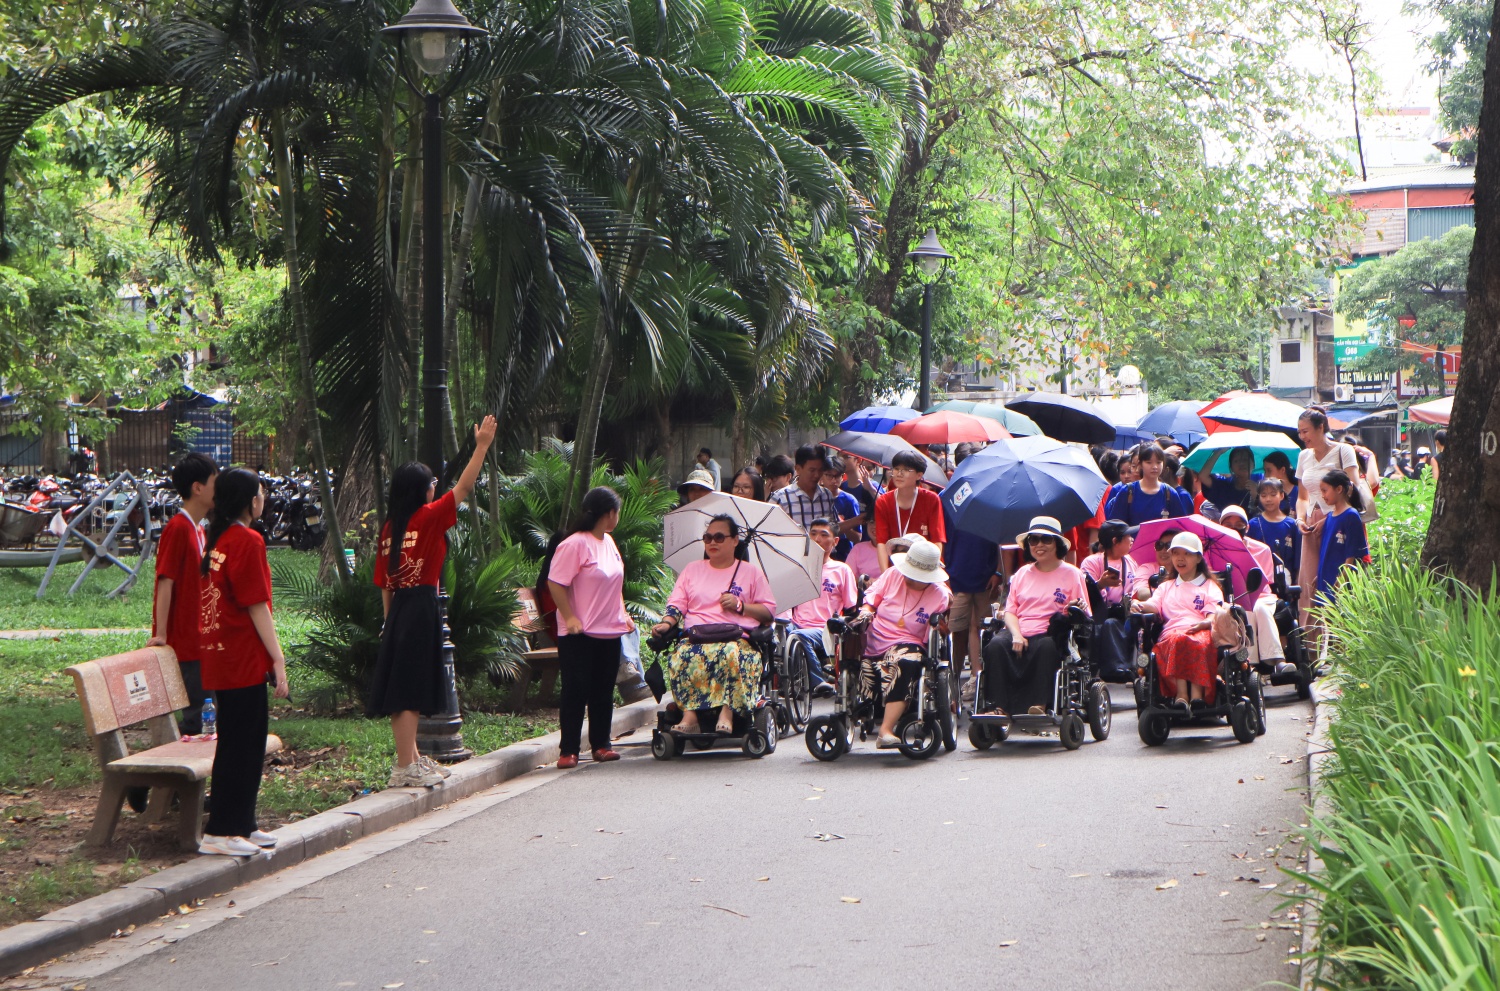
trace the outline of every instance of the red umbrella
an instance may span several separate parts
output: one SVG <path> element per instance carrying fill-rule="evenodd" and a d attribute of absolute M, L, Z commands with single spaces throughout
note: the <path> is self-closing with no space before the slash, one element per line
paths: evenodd
<path fill-rule="evenodd" d="M 982 443 L 1011 438 L 1012 434 L 996 420 L 950 411 L 941 411 L 921 416 L 893 426 L 889 433 L 903 438 L 914 445 L 953 444 L 968 442 Z"/>
<path fill-rule="evenodd" d="M 1234 398 L 1250 395 L 1252 394 L 1244 390 L 1232 390 L 1202 407 L 1198 412 L 1200 417 L 1227 401 Z M 1244 428 L 1232 426 L 1209 419 L 1204 419 L 1207 431 L 1210 435 L 1222 432 L 1233 432 L 1243 430 Z"/>

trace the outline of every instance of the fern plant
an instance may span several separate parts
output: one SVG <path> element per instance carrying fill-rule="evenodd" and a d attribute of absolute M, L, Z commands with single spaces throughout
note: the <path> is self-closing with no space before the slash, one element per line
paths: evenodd
<path fill-rule="evenodd" d="M 272 566 L 272 585 L 279 604 L 305 613 L 311 622 L 302 641 L 288 645 L 287 654 L 290 664 L 302 665 L 327 677 L 336 687 L 336 694 L 351 702 L 364 699 L 377 658 L 384 616 L 381 592 L 373 583 L 373 556 L 359 565 L 351 581 L 325 583 L 312 573 L 286 567 L 277 562 Z"/>

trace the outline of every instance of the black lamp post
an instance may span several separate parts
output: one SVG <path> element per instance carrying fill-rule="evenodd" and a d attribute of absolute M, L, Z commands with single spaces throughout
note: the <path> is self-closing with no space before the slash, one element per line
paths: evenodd
<path fill-rule="evenodd" d="M 918 410 L 925 413 L 931 404 L 933 286 L 942 275 L 948 262 L 954 257 L 944 249 L 937 237 L 935 229 L 931 229 L 917 247 L 907 253 L 907 258 L 915 262 L 919 278 L 923 283 L 923 304 L 920 373 L 917 404 Z"/>
<path fill-rule="evenodd" d="M 402 78 L 424 100 L 423 133 L 422 240 L 423 244 L 422 311 L 423 347 L 422 376 L 423 407 L 418 456 L 441 478 L 443 474 L 443 415 L 446 407 L 447 377 L 444 341 L 444 225 L 443 208 L 444 163 L 442 104 L 454 87 L 454 77 L 443 79 L 457 57 L 467 50 L 469 39 L 488 33 L 470 23 L 449 0 L 417 0 L 412 9 L 395 24 L 382 29 L 396 41 Z M 443 762 L 457 762 L 473 755 L 464 745 L 453 664 L 453 647 L 446 619 L 447 596 L 440 596 L 445 712 L 418 721 L 419 751 Z"/>

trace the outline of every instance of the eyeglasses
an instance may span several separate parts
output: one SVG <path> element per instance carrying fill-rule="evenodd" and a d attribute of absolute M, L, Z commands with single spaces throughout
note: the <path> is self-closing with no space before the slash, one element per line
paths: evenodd
<path fill-rule="evenodd" d="M 705 533 L 701 540 L 706 544 L 721 544 L 728 540 L 732 539 L 729 534 L 721 533 Z"/>

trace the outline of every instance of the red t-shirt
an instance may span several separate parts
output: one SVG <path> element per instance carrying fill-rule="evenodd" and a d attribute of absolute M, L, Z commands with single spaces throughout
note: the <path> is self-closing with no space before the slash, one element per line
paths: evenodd
<path fill-rule="evenodd" d="M 249 607 L 262 602 L 271 604 L 271 577 L 263 538 L 247 526 L 236 524 L 229 527 L 209 553 L 209 572 L 203 584 L 202 601 L 202 671 L 204 687 L 211 690 L 243 688 L 263 684 L 273 667 L 272 658 L 254 627 L 249 614 Z"/>
<path fill-rule="evenodd" d="M 196 661 L 201 659 L 200 639 L 203 539 L 202 529 L 184 512 L 179 511 L 167 523 L 162 532 L 157 549 L 155 569 L 157 584 L 154 589 L 152 614 L 153 620 L 152 636 L 162 636 L 175 653 L 179 662 Z M 160 593 L 161 579 L 170 579 L 173 584 L 166 631 L 156 630 L 156 598 Z"/>
<path fill-rule="evenodd" d="M 1068 531 L 1067 536 L 1070 544 L 1080 564 L 1091 552 L 1091 548 L 1084 543 L 1088 529 L 1099 530 L 1106 520 L 1104 509 L 1109 496 L 1107 491 L 1105 496 L 1101 501 L 1093 517 Z"/>
<path fill-rule="evenodd" d="M 946 543 L 945 525 L 940 498 L 929 490 L 918 488 L 916 495 L 916 500 L 910 510 L 897 510 L 895 490 L 888 491 L 876 499 L 874 515 L 876 544 L 885 543 L 895 536 L 918 535 L 934 543 Z"/>
<path fill-rule="evenodd" d="M 400 589 L 426 585 L 435 587 L 439 585 L 447 548 L 446 531 L 456 523 L 457 505 L 451 491 L 419 508 L 408 521 L 404 535 L 399 567 L 394 575 L 388 574 L 388 563 L 391 547 L 390 522 L 386 523 L 382 531 L 374 575 L 375 584 L 382 588 Z"/>

